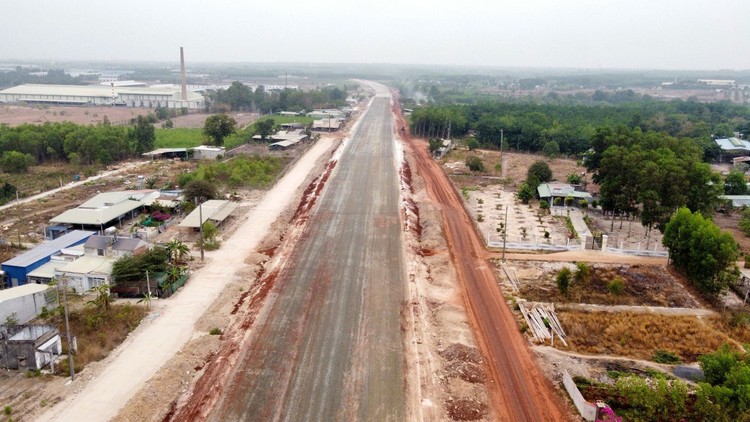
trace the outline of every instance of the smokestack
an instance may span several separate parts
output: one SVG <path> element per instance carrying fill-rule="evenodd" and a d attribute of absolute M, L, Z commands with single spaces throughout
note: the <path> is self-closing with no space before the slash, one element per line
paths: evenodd
<path fill-rule="evenodd" d="M 180 47 L 181 74 L 181 99 L 184 101 L 188 100 L 187 99 L 186 76 L 185 69 L 184 53 L 183 48 L 184 47 Z"/>

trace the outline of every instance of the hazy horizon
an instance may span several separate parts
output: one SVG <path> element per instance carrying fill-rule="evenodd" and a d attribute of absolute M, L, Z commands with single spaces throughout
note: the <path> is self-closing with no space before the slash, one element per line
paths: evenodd
<path fill-rule="evenodd" d="M 286 0 L 250 6 L 243 2 L 226 0 L 210 3 L 210 7 L 195 7 L 176 0 L 167 0 L 156 3 L 134 0 L 124 7 L 87 0 L 63 2 L 43 0 L 3 5 L 7 19 L 1 32 L 9 42 L 0 45 L 0 57 L 4 61 L 162 63 L 171 65 L 179 61 L 179 46 L 185 47 L 186 61 L 195 65 L 228 64 L 389 65 L 614 71 L 650 70 L 685 71 L 741 71 L 750 69 L 750 56 L 739 54 L 741 41 L 750 39 L 750 26 L 742 22 L 750 13 L 750 4 L 740 0 L 728 0 L 717 4 L 703 0 L 666 0 L 656 4 L 646 0 L 636 0 L 623 4 L 605 4 L 592 0 L 572 0 L 565 2 L 542 0 L 522 4 L 476 0 L 462 2 L 382 0 L 378 5 L 363 6 L 350 1 L 330 0 L 301 4 Z"/>

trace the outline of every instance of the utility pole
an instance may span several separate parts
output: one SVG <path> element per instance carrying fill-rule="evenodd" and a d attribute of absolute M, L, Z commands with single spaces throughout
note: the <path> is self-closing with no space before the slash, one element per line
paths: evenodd
<path fill-rule="evenodd" d="M 503 129 L 501 129 L 501 135 L 500 154 L 500 163 L 504 168 L 503 157 L 503 144 L 504 138 L 503 133 Z"/>
<path fill-rule="evenodd" d="M 505 216 L 503 230 L 503 245 L 502 258 L 502 262 L 505 263 L 506 240 L 507 238 L 507 223 L 508 209 L 508 205 L 506 205 L 505 212 Z"/>
<path fill-rule="evenodd" d="M 70 329 L 69 319 L 69 315 L 67 297 L 67 277 L 64 272 L 62 276 L 63 291 L 64 311 L 66 330 L 67 341 L 68 347 L 68 358 L 71 380 L 74 381 L 75 377 L 74 363 L 73 358 L 73 348 Z"/>
<path fill-rule="evenodd" d="M 149 273 L 147 269 L 146 273 L 148 298 L 147 304 L 148 302 L 148 308 L 150 311 L 151 292 L 150 286 L 150 282 Z"/>
<path fill-rule="evenodd" d="M 199 221 L 200 241 L 200 245 L 201 261 L 205 260 L 204 259 L 204 238 L 203 229 L 202 208 L 202 202 L 199 203 L 198 202 L 198 198 L 196 196 L 195 200 L 198 204 L 199 210 Z"/>

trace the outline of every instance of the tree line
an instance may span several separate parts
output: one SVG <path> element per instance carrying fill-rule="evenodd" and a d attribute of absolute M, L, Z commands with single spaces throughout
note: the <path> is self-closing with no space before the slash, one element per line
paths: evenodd
<path fill-rule="evenodd" d="M 67 161 L 75 165 L 82 164 L 86 165 L 95 163 L 108 164 L 136 156 L 153 149 L 155 139 L 154 128 L 147 117 L 139 116 L 135 120 L 133 126 L 112 126 L 106 122 L 98 125 L 78 125 L 70 122 L 48 123 L 41 125 L 26 124 L 15 127 L 0 124 L 0 153 L 3 170 L 15 172 L 25 171 L 30 164 L 61 160 Z"/>
<path fill-rule="evenodd" d="M 528 102 L 485 101 L 477 104 L 432 104 L 415 108 L 410 119 L 411 132 L 427 138 L 435 136 L 446 137 L 449 132 L 452 137 L 463 137 L 473 130 L 477 140 L 486 148 L 500 148 L 501 132 L 505 142 L 504 147 L 522 151 L 539 152 L 549 142 L 555 141 L 559 146 L 560 152 L 566 154 L 579 154 L 588 150 L 599 126 L 613 127 L 624 125 L 631 129 L 639 128 L 643 132 L 662 132 L 681 139 L 687 138 L 702 149 L 704 159 L 711 160 L 718 158 L 720 151 L 711 138 L 732 136 L 735 131 L 750 133 L 750 108 L 726 102 L 711 103 L 677 100 L 665 102 L 650 99 L 616 105 L 539 104 Z"/>
<path fill-rule="evenodd" d="M 298 112 L 304 110 L 310 111 L 316 108 L 336 108 L 346 105 L 347 90 L 355 87 L 344 85 L 343 89 L 336 86 L 327 87 L 305 91 L 293 89 L 273 90 L 266 90 L 263 85 L 259 86 L 254 90 L 250 87 L 236 80 L 226 89 L 220 89 L 209 94 L 209 100 L 214 111 L 257 111 L 263 113 L 272 113 L 282 111 L 293 111 Z"/>

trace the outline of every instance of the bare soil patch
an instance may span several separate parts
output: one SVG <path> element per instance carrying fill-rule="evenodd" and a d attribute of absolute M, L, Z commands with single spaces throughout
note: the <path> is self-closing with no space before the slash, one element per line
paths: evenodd
<path fill-rule="evenodd" d="M 697 308 L 701 305 L 686 291 L 684 280 L 680 280 L 663 266 L 617 265 L 596 264 L 590 266 L 591 270 L 589 279 L 582 283 L 571 282 L 568 295 L 563 295 L 558 289 L 555 279 L 558 271 L 564 266 L 575 272 L 575 265 L 571 263 L 538 263 L 517 261 L 513 263 L 520 282 L 520 296 L 531 301 L 565 303 L 583 303 L 607 305 L 629 305 Z M 617 277 L 622 279 L 624 288 L 621 294 L 611 293 L 607 285 Z"/>
<path fill-rule="evenodd" d="M 727 230 L 738 243 L 742 252 L 746 254 L 750 253 L 750 238 L 740 231 L 739 226 L 739 222 L 741 218 L 741 212 L 739 211 L 728 213 L 715 213 L 712 220 L 723 230 Z"/>
<path fill-rule="evenodd" d="M 172 119 L 175 128 L 203 128 L 205 124 L 205 120 L 211 114 L 201 113 L 193 113 L 173 118 Z M 243 128 L 258 119 L 258 113 L 242 112 L 227 113 L 236 120 L 238 124 L 238 128 Z"/>
<path fill-rule="evenodd" d="M 95 107 L 51 106 L 42 105 L 38 106 L 3 105 L 0 109 L 0 124 L 7 124 L 12 127 L 24 124 L 43 124 L 49 122 L 70 122 L 83 125 L 103 123 L 105 117 L 113 124 L 128 124 L 130 119 L 153 112 L 154 109 L 130 107 Z"/>

